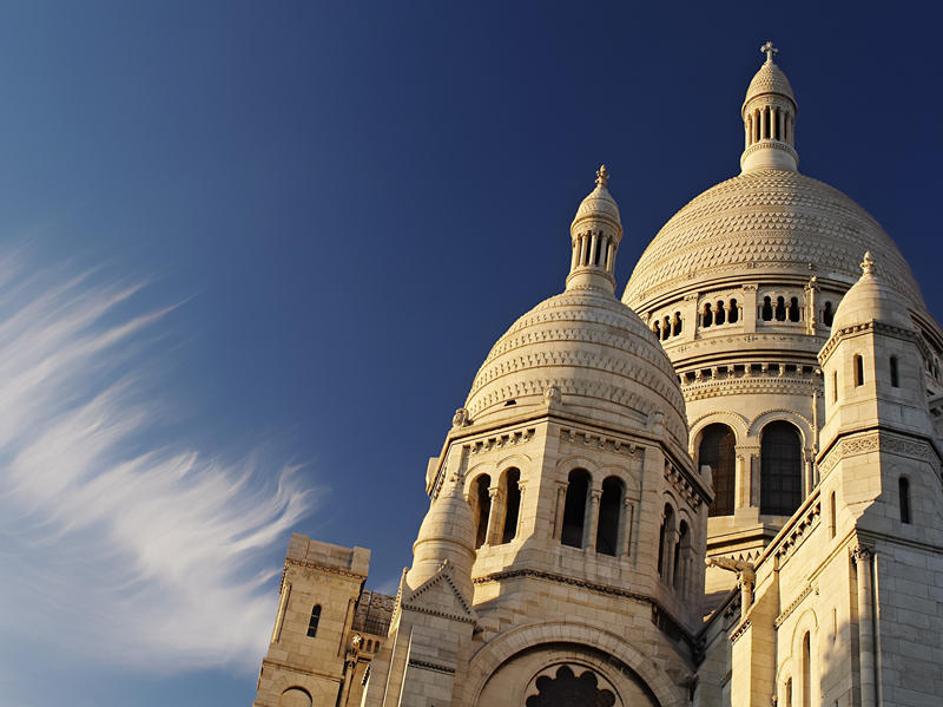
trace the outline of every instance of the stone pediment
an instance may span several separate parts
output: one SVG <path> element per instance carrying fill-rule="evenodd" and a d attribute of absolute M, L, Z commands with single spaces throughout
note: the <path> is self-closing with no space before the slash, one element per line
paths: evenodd
<path fill-rule="evenodd" d="M 414 611 L 472 624 L 477 623 L 477 616 L 470 603 L 461 593 L 452 577 L 452 565 L 446 560 L 435 574 L 414 590 L 404 590 L 401 606 L 402 611 Z"/>

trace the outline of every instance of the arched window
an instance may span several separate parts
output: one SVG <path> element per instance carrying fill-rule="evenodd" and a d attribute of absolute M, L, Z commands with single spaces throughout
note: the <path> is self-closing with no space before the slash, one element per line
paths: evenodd
<path fill-rule="evenodd" d="M 584 469 L 575 469 L 569 473 L 564 509 L 563 525 L 561 539 L 562 544 L 582 549 L 584 542 L 584 533 L 586 510 L 590 480 L 590 474 Z"/>
<path fill-rule="evenodd" d="M 717 302 L 716 309 L 715 322 L 717 325 L 721 325 L 725 323 L 726 319 L 726 312 L 724 306 L 724 302 L 721 300 Z"/>
<path fill-rule="evenodd" d="M 662 329 L 662 340 L 666 340 L 670 337 L 671 333 L 670 318 L 666 315 L 663 320 Z"/>
<path fill-rule="evenodd" d="M 491 484 L 491 480 L 489 475 L 484 474 L 480 476 L 475 480 L 473 488 L 473 502 L 474 506 L 473 511 L 476 522 L 476 533 L 475 548 L 479 548 L 486 542 L 488 529 L 491 506 L 491 502 L 489 488 Z"/>
<path fill-rule="evenodd" d="M 616 477 L 608 477 L 603 481 L 602 490 L 599 506 L 599 516 L 596 541 L 596 549 L 598 553 L 614 556 L 618 556 L 622 507 L 623 509 L 624 489 L 623 481 Z"/>
<path fill-rule="evenodd" d="M 674 511 L 670 504 L 666 504 L 664 510 L 664 514 L 659 537 L 658 570 L 661 577 L 666 578 L 668 573 L 670 545 L 675 531 Z"/>
<path fill-rule="evenodd" d="M 800 312 L 799 301 L 797 297 L 791 297 L 790 303 L 788 311 L 788 315 L 789 321 L 794 322 L 800 322 Z"/>
<path fill-rule="evenodd" d="M 767 425 L 763 430 L 761 441 L 761 515 L 790 515 L 800 506 L 802 490 L 802 455 L 801 440 L 798 432 L 794 426 L 784 421 L 775 421 Z"/>
<path fill-rule="evenodd" d="M 661 338 L 661 328 L 660 323 L 659 321 L 655 321 L 653 328 L 653 333 L 655 334 L 656 338 L 660 340 Z"/>
<path fill-rule="evenodd" d="M 672 335 L 674 336 L 679 335 L 682 331 L 682 320 L 680 312 L 676 312 L 674 315 L 672 330 Z"/>
<path fill-rule="evenodd" d="M 806 632 L 802 640 L 801 666 L 802 674 L 802 707 L 811 707 L 812 678 L 811 677 L 811 637 L 809 632 Z"/>
<path fill-rule="evenodd" d="M 710 466 L 715 498 L 709 509 L 709 516 L 730 515 L 734 513 L 735 473 L 735 437 L 733 431 L 726 425 L 717 423 L 706 426 L 703 431 L 698 453 L 698 466 Z"/>
<path fill-rule="evenodd" d="M 899 496 L 900 518 L 901 522 L 907 524 L 911 524 L 911 505 L 909 480 L 903 476 L 899 478 Z"/>
<path fill-rule="evenodd" d="M 519 485 L 520 477 L 520 470 L 513 468 L 506 471 L 503 478 L 504 486 L 505 511 L 504 526 L 502 536 L 502 543 L 508 543 L 516 537 L 520 510 L 521 494 Z"/>
<path fill-rule="evenodd" d="M 896 388 L 899 387 L 899 375 L 898 358 L 895 356 L 891 356 L 889 361 L 890 365 L 890 374 L 891 386 Z"/>
<path fill-rule="evenodd" d="M 832 379 L 832 398 L 833 402 L 837 402 L 838 398 L 838 372 L 833 370 Z"/>
<path fill-rule="evenodd" d="M 827 327 L 831 327 L 833 322 L 834 314 L 833 306 L 831 301 L 826 301 L 824 305 L 822 316 L 822 321 L 823 325 Z"/>
<path fill-rule="evenodd" d="M 854 383 L 855 387 L 859 387 L 863 385 L 864 381 L 864 376 L 863 359 L 861 355 L 855 354 L 853 358 L 854 374 Z"/>
<path fill-rule="evenodd" d="M 729 308 L 728 321 L 732 324 L 737 322 L 739 318 L 739 307 L 737 299 L 731 299 Z"/>
<path fill-rule="evenodd" d="M 300 687 L 290 687 L 283 692 L 279 698 L 278 707 L 312 707 L 313 702 L 310 693 L 306 690 Z"/>
<path fill-rule="evenodd" d="M 675 546 L 673 562 L 674 566 L 673 571 L 673 584 L 676 591 L 683 591 L 686 571 L 686 561 L 690 547 L 690 535 L 688 525 L 683 519 L 679 525 L 678 537 Z"/>
<path fill-rule="evenodd" d="M 712 326 L 714 321 L 714 315 L 713 317 L 712 307 L 710 303 L 705 303 L 703 316 L 702 323 L 703 327 L 707 328 Z"/>
<path fill-rule="evenodd" d="M 770 296 L 765 296 L 763 302 L 761 313 L 761 317 L 763 321 L 771 321 L 773 318 L 773 310 L 771 298 Z"/>
<path fill-rule="evenodd" d="M 786 321 L 786 311 L 785 300 L 783 296 L 778 296 L 776 304 L 775 317 L 777 321 Z"/>
<path fill-rule="evenodd" d="M 312 638 L 316 637 L 321 613 L 321 605 L 315 605 L 312 609 L 310 616 L 307 632 L 307 636 Z"/>

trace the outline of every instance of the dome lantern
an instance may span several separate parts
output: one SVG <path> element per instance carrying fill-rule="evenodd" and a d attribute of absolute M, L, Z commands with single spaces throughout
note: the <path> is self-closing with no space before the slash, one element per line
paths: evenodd
<path fill-rule="evenodd" d="M 743 172 L 758 169 L 777 169 L 797 171 L 798 157 L 795 147 L 794 129 L 797 110 L 797 103 L 790 83 L 773 58 L 779 50 L 768 40 L 760 49 L 766 55 L 766 59 L 751 81 L 741 111 L 744 126 L 745 144 L 740 163 Z"/>
<path fill-rule="evenodd" d="M 614 273 L 616 253 L 623 234 L 618 205 L 608 191 L 609 174 L 605 165 L 601 165 L 596 174 L 596 186 L 584 199 L 578 209 L 570 228 L 572 246 L 571 269 L 566 281 L 566 290 L 587 288 L 600 289 L 613 294 L 615 285 Z"/>

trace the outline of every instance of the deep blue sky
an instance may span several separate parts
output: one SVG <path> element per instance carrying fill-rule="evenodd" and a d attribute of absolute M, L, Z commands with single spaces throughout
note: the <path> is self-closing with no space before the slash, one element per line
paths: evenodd
<path fill-rule="evenodd" d="M 617 266 L 621 290 L 639 253 L 666 219 L 699 191 L 737 172 L 743 132 L 738 112 L 748 81 L 763 59 L 758 45 L 771 37 L 797 94 L 800 169 L 849 193 L 881 222 L 909 259 L 933 313 L 943 315 L 943 280 L 938 274 L 943 110 L 938 23 L 928 5 L 811 4 L 675 3 L 207 2 L 3 2 L 0 23 L 0 238 L 28 243 L 44 262 L 101 267 L 116 278 L 149 279 L 144 306 L 178 303 L 160 346 L 179 415 L 168 433 L 197 446 L 224 449 L 235 458 L 259 449 L 299 464 L 320 501 L 297 529 L 323 540 L 372 548 L 371 586 L 389 585 L 409 561 L 411 543 L 424 511 L 423 475 L 488 348 L 516 317 L 563 286 L 569 258 L 568 225 L 601 160 L 607 163 L 626 231 Z M 256 675 L 227 669 L 210 673 L 82 678 L 81 688 L 95 705 L 236 705 L 250 702 Z M 272 566 L 281 564 L 281 545 L 272 551 Z"/>

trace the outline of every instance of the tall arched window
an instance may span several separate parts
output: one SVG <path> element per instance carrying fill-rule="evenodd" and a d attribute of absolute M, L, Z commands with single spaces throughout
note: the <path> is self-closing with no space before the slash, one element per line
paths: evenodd
<path fill-rule="evenodd" d="M 739 318 L 739 307 L 737 299 L 731 299 L 730 304 L 728 318 L 729 323 L 733 324 L 737 322 Z"/>
<path fill-rule="evenodd" d="M 502 542 L 507 543 L 515 538 L 517 531 L 520 510 L 521 494 L 519 485 L 520 479 L 520 470 L 513 468 L 505 472 L 503 477 L 505 508 L 504 526 L 502 536 Z"/>
<path fill-rule="evenodd" d="M 811 637 L 809 632 L 806 632 L 802 640 L 801 666 L 802 674 L 802 707 L 811 707 L 812 678 L 811 673 Z"/>
<path fill-rule="evenodd" d="M 670 504 L 666 504 L 664 510 L 664 514 L 659 537 L 658 567 L 659 575 L 664 578 L 667 577 L 669 565 L 670 543 L 672 542 L 675 528 L 674 512 Z"/>
<path fill-rule="evenodd" d="M 792 297 L 789 304 L 788 315 L 789 321 L 794 322 L 799 322 L 800 320 L 801 312 L 799 304 L 799 301 L 797 297 Z"/>
<path fill-rule="evenodd" d="M 315 605 L 312 609 L 309 621 L 307 632 L 307 637 L 316 637 L 321 613 L 321 605 Z"/>
<path fill-rule="evenodd" d="M 761 317 L 763 321 L 771 321 L 773 318 L 773 310 L 771 298 L 770 296 L 765 296 L 763 302 L 761 313 Z"/>
<path fill-rule="evenodd" d="M 561 540 L 562 544 L 582 549 L 584 542 L 584 532 L 587 500 L 590 486 L 590 475 L 585 469 L 575 469 L 569 473 L 564 509 L 564 513 Z"/>
<path fill-rule="evenodd" d="M 829 506 L 829 530 L 831 539 L 835 537 L 837 529 L 837 519 L 836 496 L 836 492 L 832 491 L 830 495 Z"/>
<path fill-rule="evenodd" d="M 596 541 L 596 549 L 598 553 L 614 556 L 619 555 L 619 546 L 621 519 L 624 495 L 624 484 L 618 477 L 608 477 L 603 481 L 599 509 L 599 517 Z"/>
<path fill-rule="evenodd" d="M 473 511 L 476 522 L 476 535 L 475 545 L 476 549 L 481 547 L 486 542 L 488 529 L 491 506 L 491 502 L 489 488 L 491 484 L 491 480 L 489 475 L 484 474 L 478 477 L 474 482 L 472 498 L 474 505 Z"/>
<path fill-rule="evenodd" d="M 777 321 L 786 321 L 786 306 L 784 297 L 778 296 L 776 302 L 775 317 Z"/>
<path fill-rule="evenodd" d="M 897 356 L 890 356 L 890 374 L 891 386 L 896 388 L 900 386 L 899 379 L 899 371 L 898 360 Z"/>
<path fill-rule="evenodd" d="M 676 542 L 674 554 L 673 584 L 676 591 L 683 591 L 686 577 L 686 562 L 690 548 L 690 534 L 688 526 L 686 522 L 682 520 L 679 525 L 678 538 Z"/>
<path fill-rule="evenodd" d="M 831 301 L 826 301 L 824 306 L 823 315 L 823 324 L 827 327 L 831 327 L 833 322 L 834 314 L 833 306 Z"/>
<path fill-rule="evenodd" d="M 705 303 L 702 321 L 702 326 L 706 328 L 712 326 L 714 321 L 714 318 L 712 310 L 712 305 L 709 303 Z"/>
<path fill-rule="evenodd" d="M 907 478 L 903 476 L 899 478 L 899 496 L 900 518 L 901 522 L 907 524 L 911 524 L 911 504 L 909 482 Z"/>
<path fill-rule="evenodd" d="M 715 494 L 715 498 L 709 509 L 709 516 L 730 515 L 734 513 L 735 473 L 735 437 L 733 431 L 726 425 L 716 423 L 707 426 L 703 431 L 699 447 L 698 460 L 699 466 L 710 466 Z"/>
<path fill-rule="evenodd" d="M 798 432 L 794 426 L 784 421 L 775 421 L 767 425 L 763 430 L 761 440 L 761 514 L 770 515 L 790 515 L 800 506 L 802 491 L 802 455 L 801 440 Z"/>

